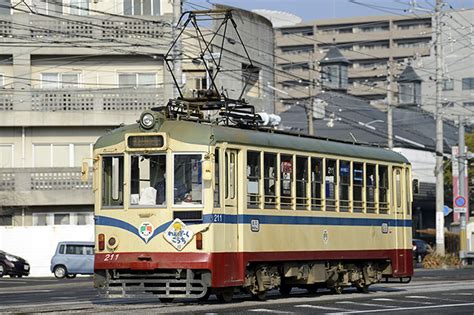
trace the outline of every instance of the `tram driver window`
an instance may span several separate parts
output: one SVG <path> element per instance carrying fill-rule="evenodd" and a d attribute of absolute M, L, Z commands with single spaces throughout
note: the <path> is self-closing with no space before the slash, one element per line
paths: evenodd
<path fill-rule="evenodd" d="M 181 205 L 198 205 L 202 204 L 202 169 L 201 165 L 202 159 L 202 154 L 178 154 L 174 156 L 174 188 L 173 186 L 174 203 Z"/>
<path fill-rule="evenodd" d="M 123 184 L 124 176 L 123 156 L 107 156 L 103 158 L 103 179 L 102 202 L 103 207 L 114 207 L 123 206 Z"/>
<path fill-rule="evenodd" d="M 141 154 L 131 155 L 131 166 L 130 201 L 130 205 L 149 206 L 164 206 L 166 198 L 166 154 L 155 155 Z"/>
<path fill-rule="evenodd" d="M 326 201 L 326 211 L 336 211 L 336 191 L 335 191 L 337 183 L 336 168 L 336 160 L 328 159 L 326 161 L 325 179 Z"/>

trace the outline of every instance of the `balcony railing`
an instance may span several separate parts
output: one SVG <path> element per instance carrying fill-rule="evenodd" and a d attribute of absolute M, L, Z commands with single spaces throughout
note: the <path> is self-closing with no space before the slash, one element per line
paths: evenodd
<path fill-rule="evenodd" d="M 156 89 L 121 90 L 116 89 L 104 91 L 98 91 L 78 89 L 49 91 L 39 90 L 34 90 L 31 95 L 31 111 L 62 111 L 66 112 L 73 111 L 93 111 L 97 112 L 118 111 L 140 111 L 151 108 L 164 105 L 163 88 Z M 0 102 L 0 110 L 3 109 Z"/>
<path fill-rule="evenodd" d="M 81 182 L 81 169 L 78 167 L 71 167 L 69 168 L 0 168 L 0 191 L 11 191 L 22 192 L 26 191 L 57 190 L 92 190 L 92 175 L 90 174 L 87 182 Z"/>
<path fill-rule="evenodd" d="M 99 15 L 83 16 L 65 15 L 59 19 L 54 16 L 42 16 L 19 14 L 3 15 L 0 24 L 0 37 L 7 37 L 15 36 L 15 32 L 22 32 L 22 36 L 26 35 L 33 39 L 54 39 L 56 43 L 62 39 L 69 41 L 82 41 L 103 42 L 103 40 L 132 39 L 150 39 L 169 42 L 171 39 L 171 21 L 170 16 L 142 16 L 139 20 L 135 17 L 119 16 L 115 17 Z M 29 31 L 25 28 L 19 28 L 15 25 L 27 23 L 31 25 Z M 25 35 L 25 29 L 29 32 Z"/>

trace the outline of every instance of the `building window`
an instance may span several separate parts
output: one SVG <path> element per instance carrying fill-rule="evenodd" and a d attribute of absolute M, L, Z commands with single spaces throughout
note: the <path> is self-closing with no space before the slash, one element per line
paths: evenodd
<path fill-rule="evenodd" d="M 373 24 L 366 26 L 362 26 L 358 28 L 363 32 L 373 32 L 388 31 L 389 29 L 389 23 L 387 22 L 387 23 Z"/>
<path fill-rule="evenodd" d="M 79 79 L 80 73 L 41 73 L 41 88 L 46 89 L 58 89 L 75 88 L 79 88 Z"/>
<path fill-rule="evenodd" d="M 121 73 L 118 75 L 119 85 L 120 88 L 156 88 L 156 73 Z"/>
<path fill-rule="evenodd" d="M 0 144 L 0 168 L 10 168 L 14 167 L 14 145 L 12 144 Z"/>
<path fill-rule="evenodd" d="M 454 81 L 451 79 L 443 79 L 443 90 L 453 90 L 454 88 Z"/>
<path fill-rule="evenodd" d="M 50 218 L 49 214 L 45 213 L 33 213 L 33 225 L 36 226 L 44 226 L 51 225 Z"/>
<path fill-rule="evenodd" d="M 13 216 L 11 215 L 0 215 L 0 226 L 12 226 L 13 224 Z"/>
<path fill-rule="evenodd" d="M 33 159 L 34 167 L 76 167 L 81 166 L 84 159 L 90 163 L 91 153 L 91 144 L 83 144 L 79 143 L 77 144 L 33 144 Z"/>
<path fill-rule="evenodd" d="M 34 11 L 38 14 L 51 15 L 59 15 L 63 14 L 63 4 L 62 0 L 32 0 L 32 7 Z"/>
<path fill-rule="evenodd" d="M 166 154 L 155 155 L 143 154 L 131 155 L 131 164 L 130 203 L 131 205 L 150 206 L 165 205 L 166 197 Z"/>
<path fill-rule="evenodd" d="M 54 225 L 70 225 L 70 214 L 68 213 L 55 213 L 54 216 Z"/>
<path fill-rule="evenodd" d="M 282 54 L 296 54 L 309 53 L 313 53 L 314 51 L 314 45 L 296 45 L 294 46 L 284 46 L 280 47 Z"/>
<path fill-rule="evenodd" d="M 474 107 L 474 102 L 463 102 L 463 106 L 467 108 L 472 107 Z"/>
<path fill-rule="evenodd" d="M 70 14 L 79 15 L 89 15 L 89 0 L 70 0 Z"/>
<path fill-rule="evenodd" d="M 402 40 L 396 41 L 396 43 L 397 47 L 402 48 L 411 48 L 426 47 L 429 45 L 430 41 L 430 39 L 428 38 L 426 39 L 418 39 Z"/>
<path fill-rule="evenodd" d="M 160 15 L 160 0 L 124 0 L 123 5 L 123 9 L 124 15 L 152 15 L 156 16 Z"/>
<path fill-rule="evenodd" d="M 313 36 L 314 34 L 313 27 L 311 26 L 309 27 L 298 27 L 286 28 L 281 29 L 281 34 L 284 36 L 296 35 L 303 36 Z"/>
<path fill-rule="evenodd" d="M 246 64 L 242 64 L 242 84 L 244 91 L 244 95 L 251 97 L 260 97 L 260 92 L 261 88 L 260 85 L 260 68 L 256 67 Z"/>
<path fill-rule="evenodd" d="M 474 77 L 472 78 L 463 78 L 462 81 L 462 89 L 465 90 L 470 90 L 474 89 Z"/>
<path fill-rule="evenodd" d="M 77 213 L 76 216 L 77 219 L 76 224 L 79 225 L 89 225 L 93 224 L 93 215 L 89 213 Z"/>

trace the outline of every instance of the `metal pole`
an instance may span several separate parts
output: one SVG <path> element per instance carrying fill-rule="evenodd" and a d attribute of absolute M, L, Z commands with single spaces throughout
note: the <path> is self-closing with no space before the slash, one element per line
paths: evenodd
<path fill-rule="evenodd" d="M 182 69 L 181 65 L 182 49 L 182 44 L 180 39 L 176 41 L 173 53 L 173 68 L 176 78 L 177 84 L 181 89 L 182 85 Z M 181 0 L 173 0 L 173 39 L 175 40 L 179 33 L 179 27 L 178 22 L 180 19 L 182 9 L 181 6 Z M 176 98 L 180 95 L 178 88 L 179 87 L 175 87 L 174 90 L 173 97 Z"/>
<path fill-rule="evenodd" d="M 393 83 L 394 79 L 393 72 L 391 66 L 391 61 L 393 60 L 389 60 L 387 64 L 387 78 L 388 82 L 387 89 L 387 127 L 388 147 L 393 150 L 393 104 L 394 106 L 393 98 L 394 92 L 393 87 Z"/>
<path fill-rule="evenodd" d="M 459 115 L 459 139 L 458 170 L 458 195 L 463 197 L 467 200 L 467 195 L 465 183 L 465 158 L 466 154 L 465 147 L 465 133 L 463 117 Z M 466 229 L 466 213 L 460 213 L 460 252 L 464 252 L 467 248 Z"/>
<path fill-rule="evenodd" d="M 444 256 L 445 252 L 444 225 L 444 215 L 443 211 L 444 203 L 444 185 L 443 154 L 444 150 L 443 135 L 443 130 L 442 107 L 441 99 L 442 87 L 442 43 L 441 20 L 441 16 L 442 0 L 436 0 L 435 14 L 436 32 L 435 48 L 436 62 L 436 90 L 435 88 L 436 106 L 435 110 L 436 118 L 436 164 L 435 168 L 436 184 L 436 253 Z"/>
<path fill-rule="evenodd" d="M 310 53 L 310 62 L 308 74 L 309 78 L 309 86 L 308 90 L 309 96 L 308 98 L 309 102 L 307 110 L 308 128 L 308 134 L 310 135 L 314 135 L 313 116 L 313 82 L 314 76 L 313 78 L 314 62 L 314 53 Z"/>

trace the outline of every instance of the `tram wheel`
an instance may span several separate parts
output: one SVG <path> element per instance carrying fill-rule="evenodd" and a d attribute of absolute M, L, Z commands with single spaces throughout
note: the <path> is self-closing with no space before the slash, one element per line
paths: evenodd
<path fill-rule="evenodd" d="M 160 302 L 163 303 L 169 303 L 173 302 L 174 298 L 159 298 Z"/>
<path fill-rule="evenodd" d="M 252 294 L 253 298 L 259 301 L 265 301 L 266 299 L 266 297 L 267 291 L 260 291 L 255 294 Z"/>
<path fill-rule="evenodd" d="M 232 301 L 233 297 L 233 288 L 229 288 L 231 289 L 227 289 L 223 290 L 216 294 L 217 299 L 221 302 L 226 303 L 228 303 Z"/>
<path fill-rule="evenodd" d="M 337 294 L 342 294 L 343 292 L 343 287 L 341 286 L 336 286 L 331 289 L 332 293 Z"/>
<path fill-rule="evenodd" d="M 197 299 L 200 301 L 204 301 L 203 302 L 208 300 L 211 294 L 211 289 L 209 288 L 207 288 L 207 290 L 204 296 L 203 296 Z"/>
<path fill-rule="evenodd" d="M 361 285 L 363 286 L 358 286 L 356 287 L 358 292 L 361 293 L 369 293 L 369 286 L 367 285 Z"/>
<path fill-rule="evenodd" d="M 281 284 L 279 290 L 280 294 L 284 296 L 288 296 L 290 293 L 292 289 L 292 286 L 284 284 Z"/>

